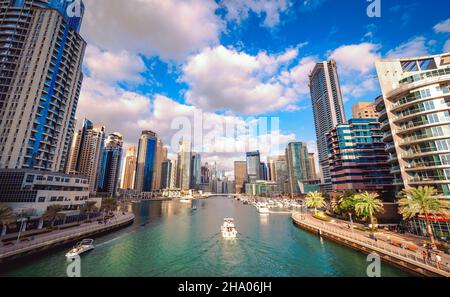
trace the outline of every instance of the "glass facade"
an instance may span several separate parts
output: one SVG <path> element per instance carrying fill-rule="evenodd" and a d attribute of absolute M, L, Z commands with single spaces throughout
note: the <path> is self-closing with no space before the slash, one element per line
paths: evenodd
<path fill-rule="evenodd" d="M 153 182 L 155 169 L 156 149 L 158 140 L 156 134 L 151 131 L 143 131 L 139 141 L 137 160 L 137 164 L 135 180 L 135 190 L 139 192 L 153 192 Z"/>

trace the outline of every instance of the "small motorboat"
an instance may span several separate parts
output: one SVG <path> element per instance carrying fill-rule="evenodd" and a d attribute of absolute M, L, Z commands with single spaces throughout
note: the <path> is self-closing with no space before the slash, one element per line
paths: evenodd
<path fill-rule="evenodd" d="M 67 253 L 66 256 L 67 259 L 72 259 L 94 249 L 96 247 L 93 245 L 94 241 L 93 239 L 85 239 L 80 242 Z"/>

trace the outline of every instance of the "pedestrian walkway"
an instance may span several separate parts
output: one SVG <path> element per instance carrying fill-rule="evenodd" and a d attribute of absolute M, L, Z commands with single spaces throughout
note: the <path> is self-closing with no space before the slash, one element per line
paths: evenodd
<path fill-rule="evenodd" d="M 418 268 L 428 270 L 439 275 L 450 276 L 450 268 L 448 264 L 450 263 L 450 257 L 443 253 L 438 253 L 442 260 L 438 265 L 436 255 L 428 259 L 422 255 L 424 248 L 411 242 L 405 240 L 401 242 L 402 246 L 392 245 L 397 239 L 393 240 L 389 235 L 382 232 L 378 232 L 373 239 L 370 232 L 366 232 L 354 229 L 350 230 L 348 222 L 337 220 L 330 222 L 326 222 L 316 219 L 309 213 L 300 213 L 298 212 L 293 214 L 292 218 L 299 226 L 304 225 L 314 230 L 318 230 L 319 233 L 326 232 L 334 237 L 339 238 L 343 241 L 348 241 L 358 245 L 360 250 L 370 250 L 382 252 L 384 254 L 397 259 L 404 263 L 408 263 Z M 417 250 L 407 250 L 414 245 Z M 396 234 L 396 238 L 401 239 L 401 235 Z"/>
<path fill-rule="evenodd" d="M 4 259 L 17 255 L 23 254 L 35 250 L 40 250 L 76 239 L 86 235 L 99 233 L 108 230 L 110 230 L 128 223 L 134 220 L 134 215 L 135 214 L 116 212 L 114 218 L 110 219 L 105 223 L 100 224 L 96 221 L 91 223 L 87 223 L 76 227 L 60 230 L 56 230 L 49 233 L 34 236 L 33 240 L 22 242 L 23 241 L 18 242 L 14 241 L 12 245 L 0 245 L 0 262 Z"/>

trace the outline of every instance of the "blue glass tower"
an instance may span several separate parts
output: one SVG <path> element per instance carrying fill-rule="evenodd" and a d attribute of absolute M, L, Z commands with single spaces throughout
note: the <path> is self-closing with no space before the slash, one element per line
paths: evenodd
<path fill-rule="evenodd" d="M 153 180 L 155 177 L 155 169 L 156 151 L 158 139 L 156 133 L 149 131 L 143 131 L 139 141 L 137 161 L 135 181 L 135 190 L 139 192 L 153 192 Z"/>

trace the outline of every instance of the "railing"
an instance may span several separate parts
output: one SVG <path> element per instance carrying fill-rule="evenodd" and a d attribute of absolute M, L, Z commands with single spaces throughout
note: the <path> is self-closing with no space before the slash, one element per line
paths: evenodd
<path fill-rule="evenodd" d="M 81 228 L 77 227 L 76 231 L 68 229 L 64 231 L 58 232 L 54 234 L 50 234 L 46 236 L 36 236 L 40 238 L 32 240 L 28 242 L 21 242 L 11 246 L 0 246 L 0 257 L 7 257 L 11 255 L 18 254 L 31 248 L 36 248 L 42 246 L 50 245 L 55 243 L 72 239 L 89 233 L 106 229 L 120 224 L 125 223 L 133 219 L 134 215 L 127 213 L 126 215 L 117 217 L 110 219 L 107 223 L 103 224 L 99 224 L 96 222 L 92 223 L 88 226 Z"/>
<path fill-rule="evenodd" d="M 324 222 L 320 223 L 320 224 L 308 219 L 306 214 L 293 214 L 293 219 L 318 229 L 318 230 L 325 231 L 344 240 L 349 240 L 366 247 L 378 249 L 389 255 L 394 256 L 401 260 L 407 260 L 419 267 L 425 265 L 444 272 L 446 274 L 450 273 L 450 268 L 445 266 L 442 264 L 438 267 L 435 261 L 424 261 L 418 254 L 418 252 L 414 252 L 394 246 L 391 244 L 383 242 L 380 240 L 376 241 L 365 236 L 365 235 L 355 232 L 350 232 L 337 228 L 331 226 Z"/>

